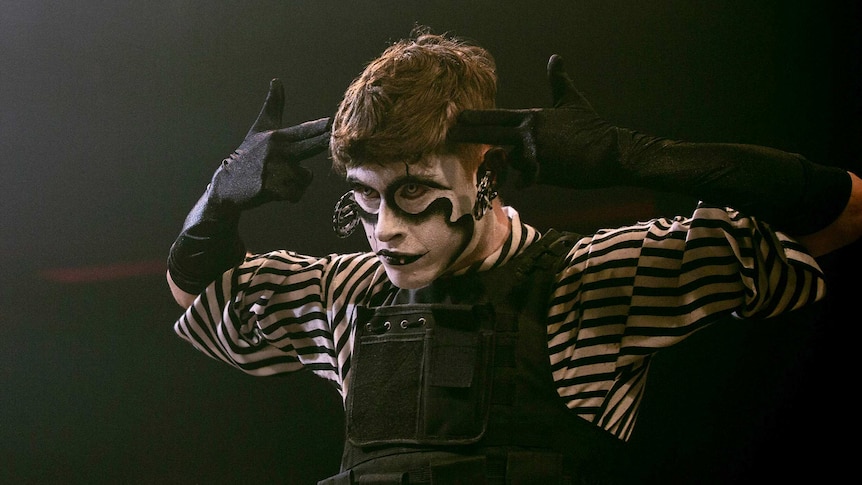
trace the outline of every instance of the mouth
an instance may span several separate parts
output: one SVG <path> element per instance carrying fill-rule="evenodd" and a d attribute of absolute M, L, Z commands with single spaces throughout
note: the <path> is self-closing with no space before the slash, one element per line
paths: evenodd
<path fill-rule="evenodd" d="M 392 266 L 402 266 L 410 264 L 421 258 L 425 254 L 413 255 L 401 254 L 384 250 L 377 251 L 377 256 L 386 264 Z"/>

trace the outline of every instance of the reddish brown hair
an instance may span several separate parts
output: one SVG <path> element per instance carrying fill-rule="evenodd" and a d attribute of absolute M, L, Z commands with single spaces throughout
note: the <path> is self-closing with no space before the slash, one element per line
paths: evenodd
<path fill-rule="evenodd" d="M 367 163 L 416 162 L 428 155 L 438 153 L 458 153 L 464 161 L 479 165 L 482 147 L 478 145 L 447 143 L 446 136 L 458 114 L 465 109 L 493 109 L 495 104 L 497 81 L 494 59 L 488 51 L 459 38 L 429 33 L 426 28 L 417 28 L 410 37 L 392 44 L 353 81 L 345 93 L 333 121 L 330 149 L 334 170 L 343 174 L 349 168 Z"/>

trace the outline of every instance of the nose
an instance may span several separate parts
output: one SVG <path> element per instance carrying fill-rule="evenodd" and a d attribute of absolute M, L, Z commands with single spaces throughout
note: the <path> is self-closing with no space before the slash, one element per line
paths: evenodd
<path fill-rule="evenodd" d="M 382 200 L 377 217 L 377 222 L 374 231 L 375 238 L 379 241 L 384 242 L 388 242 L 404 235 L 404 225 L 405 221 Z"/>

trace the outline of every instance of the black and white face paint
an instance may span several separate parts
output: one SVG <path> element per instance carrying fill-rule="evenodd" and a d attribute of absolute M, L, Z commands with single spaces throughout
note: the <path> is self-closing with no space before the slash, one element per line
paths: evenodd
<path fill-rule="evenodd" d="M 400 288 L 418 288 L 426 286 L 438 277 L 461 266 L 476 247 L 477 224 L 471 213 L 476 197 L 475 173 L 469 172 L 455 155 L 435 155 L 413 165 L 399 164 L 378 165 L 368 164 L 347 170 L 347 179 L 353 186 L 353 196 L 371 248 L 379 257 L 391 281 Z"/>

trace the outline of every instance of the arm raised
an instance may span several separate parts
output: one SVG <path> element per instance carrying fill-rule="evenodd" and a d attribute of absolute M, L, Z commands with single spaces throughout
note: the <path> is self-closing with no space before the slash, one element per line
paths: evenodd
<path fill-rule="evenodd" d="M 188 215 L 180 233 L 171 247 L 168 258 L 168 283 L 174 297 L 180 305 L 188 306 L 194 296 L 225 271 L 242 261 L 246 253 L 244 245 L 238 233 L 238 225 L 241 212 L 275 200 L 298 201 L 312 180 L 312 172 L 298 163 L 323 151 L 328 147 L 330 123 L 328 117 L 282 129 L 282 114 L 284 103 L 284 90 L 280 81 L 276 78 L 271 82 L 268 95 L 257 119 L 238 148 L 218 168 L 206 190 Z"/>

